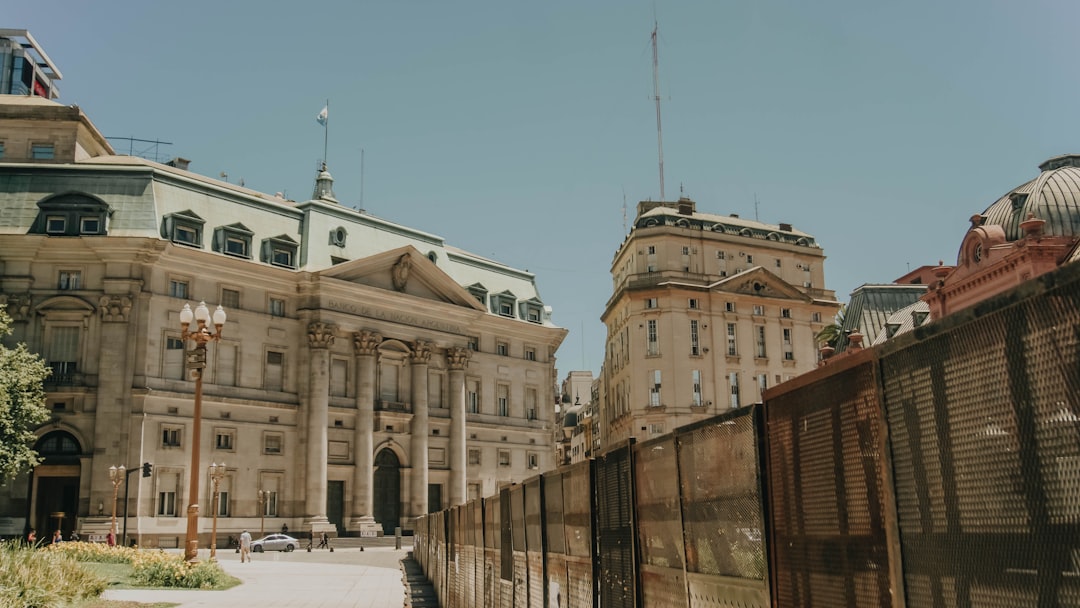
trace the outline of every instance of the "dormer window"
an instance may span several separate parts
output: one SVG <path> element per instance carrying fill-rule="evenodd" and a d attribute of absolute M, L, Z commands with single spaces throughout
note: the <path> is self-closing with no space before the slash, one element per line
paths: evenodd
<path fill-rule="evenodd" d="M 238 223 L 216 228 L 214 233 L 213 250 L 231 256 L 247 259 L 251 259 L 251 244 L 253 232 L 242 224 Z"/>
<path fill-rule="evenodd" d="M 297 243 L 285 234 L 280 236 L 266 239 L 262 242 L 262 261 L 269 263 L 275 266 L 290 268 L 296 268 Z"/>
<path fill-rule="evenodd" d="M 1010 196 L 1011 205 L 1013 210 L 1018 210 L 1022 208 L 1025 204 L 1029 195 L 1025 193 L 1011 193 Z"/>
<path fill-rule="evenodd" d="M 482 305 L 487 306 L 487 297 L 488 291 L 481 283 L 475 283 L 466 288 L 469 293 Z"/>
<path fill-rule="evenodd" d="M 202 248 L 202 235 L 204 220 L 192 211 L 188 210 L 166 215 L 163 222 L 162 236 L 174 243 L 198 248 Z"/>
<path fill-rule="evenodd" d="M 542 302 L 535 298 L 533 298 L 520 303 L 520 317 L 532 323 L 540 324 L 542 321 L 542 314 L 543 306 Z"/>
<path fill-rule="evenodd" d="M 106 221 L 110 212 L 109 205 L 99 199 L 83 193 L 66 193 L 43 200 L 38 203 L 39 213 L 28 232 L 30 234 L 45 234 L 53 236 L 105 235 L 107 231 Z"/>
<path fill-rule="evenodd" d="M 515 295 L 509 291 L 505 291 L 498 294 L 494 294 L 490 296 L 491 304 L 491 311 L 501 316 L 511 318 L 515 318 L 514 310 L 514 306 L 517 300 Z"/>

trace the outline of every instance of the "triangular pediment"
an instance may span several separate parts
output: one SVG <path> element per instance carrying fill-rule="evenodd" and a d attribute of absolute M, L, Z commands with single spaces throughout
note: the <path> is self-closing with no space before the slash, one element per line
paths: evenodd
<path fill-rule="evenodd" d="M 320 276 L 405 294 L 412 296 L 456 305 L 485 312 L 484 306 L 478 300 L 427 257 L 410 244 L 402 247 L 337 265 L 319 272 Z"/>
<path fill-rule="evenodd" d="M 809 296 L 771 272 L 761 267 L 754 267 L 738 274 L 727 277 L 708 286 L 710 290 L 759 297 L 794 300 L 808 302 L 812 300 Z"/>

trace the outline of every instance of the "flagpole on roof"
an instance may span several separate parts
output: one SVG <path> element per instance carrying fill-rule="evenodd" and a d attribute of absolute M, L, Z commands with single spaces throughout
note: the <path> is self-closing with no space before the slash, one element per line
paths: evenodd
<path fill-rule="evenodd" d="M 323 160 L 324 170 L 327 166 L 328 133 L 328 121 L 329 123 L 328 114 L 329 100 L 327 97 L 326 105 L 324 109 L 324 118 L 323 122 L 324 130 L 324 153 Z"/>

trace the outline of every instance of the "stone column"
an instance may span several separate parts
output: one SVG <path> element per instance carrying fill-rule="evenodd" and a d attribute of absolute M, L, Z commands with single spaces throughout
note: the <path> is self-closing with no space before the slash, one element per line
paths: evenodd
<path fill-rule="evenodd" d="M 109 479 L 107 467 L 129 462 L 129 408 L 128 403 L 133 378 L 129 374 L 129 349 L 133 343 L 130 328 L 132 299 L 127 293 L 100 296 L 98 311 L 101 320 L 99 341 L 96 350 L 99 384 L 97 388 L 96 412 L 94 416 L 94 444 L 83 447 L 86 452 L 95 454 L 93 464 L 99 465 L 92 470 L 92 493 L 90 501 L 93 506 L 102 501 L 109 506 L 114 488 Z M 36 522 L 41 537 L 45 528 L 52 532 L 52 522 Z M 189 499 L 181 504 L 198 503 L 198 495 Z M 76 514 L 68 512 L 67 517 L 73 521 Z M 107 283 L 114 282 L 106 278 Z"/>
<path fill-rule="evenodd" d="M 334 531 L 334 527 L 330 524 L 326 515 L 327 487 L 329 374 L 329 356 L 328 347 L 334 343 L 334 325 L 314 321 L 308 325 L 309 372 L 307 403 L 307 441 L 305 489 L 305 509 L 304 532 Z"/>
<path fill-rule="evenodd" d="M 467 498 L 466 472 L 467 460 L 465 389 L 465 369 L 471 352 L 467 348 L 454 347 L 447 350 L 447 360 L 449 369 L 450 401 L 450 414 L 451 418 L 449 463 L 450 467 L 450 486 L 448 490 L 450 506 L 464 503 Z"/>
<path fill-rule="evenodd" d="M 413 351 L 410 356 L 411 362 L 411 397 L 413 414 L 410 439 L 411 445 L 412 474 L 410 488 L 409 517 L 417 517 L 428 513 L 428 484 L 429 480 L 428 463 L 428 365 L 432 349 L 432 343 L 422 340 L 416 340 L 413 345 Z"/>
<path fill-rule="evenodd" d="M 350 532 L 357 532 L 361 535 L 376 535 L 380 529 L 373 516 L 374 447 L 373 442 L 374 420 L 374 410 L 377 348 L 382 339 L 380 334 L 370 331 L 362 331 L 353 333 L 353 344 L 357 358 L 356 369 L 357 386 L 356 403 L 357 412 L 356 417 L 354 447 L 354 466 L 352 514 L 348 526 Z"/>

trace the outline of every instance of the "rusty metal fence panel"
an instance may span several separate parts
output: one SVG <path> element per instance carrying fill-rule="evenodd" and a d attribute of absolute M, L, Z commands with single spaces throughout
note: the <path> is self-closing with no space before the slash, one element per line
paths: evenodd
<path fill-rule="evenodd" d="M 760 406 L 751 406 L 679 429 L 675 433 L 678 457 L 678 479 L 682 502 L 682 524 L 685 531 L 687 583 L 690 607 L 766 608 L 770 602 L 766 547 L 766 520 L 760 463 L 762 412 Z"/>
<path fill-rule="evenodd" d="M 633 510 L 633 490 L 634 486 L 631 445 L 627 444 L 603 455 L 597 461 L 595 478 L 597 537 L 599 565 L 598 585 L 601 608 L 635 608 L 639 605 L 637 584 L 638 575 L 634 543 L 634 533 L 636 522 Z"/>
<path fill-rule="evenodd" d="M 634 512 L 636 517 L 639 552 L 639 572 L 642 604 L 651 607 L 687 608 L 688 601 L 684 562 L 683 524 L 681 508 L 679 476 L 675 435 L 668 435 L 632 446 L 634 477 L 636 481 Z"/>
<path fill-rule="evenodd" d="M 544 554 L 544 522 L 542 486 L 540 477 L 534 477 L 524 483 L 524 494 L 527 567 L 528 574 L 529 604 L 530 608 L 548 608 L 546 603 L 545 582 L 546 576 Z"/>
<path fill-rule="evenodd" d="M 497 494 L 484 499 L 484 509 L 485 513 L 484 550 L 485 556 L 484 561 L 483 578 L 484 600 L 482 606 L 486 608 L 495 608 L 501 605 L 499 580 L 501 580 L 501 557 L 499 551 L 501 544 L 501 518 L 500 495 Z"/>
<path fill-rule="evenodd" d="M 519 484 L 510 489 L 511 551 L 513 566 L 513 606 L 520 608 L 528 605 L 528 565 L 526 551 L 525 516 L 525 496 L 524 487 Z M 503 546 L 503 551 L 507 552 L 507 547 Z"/>
<path fill-rule="evenodd" d="M 469 605 L 475 607 L 484 606 L 483 568 L 485 551 L 484 535 L 485 531 L 484 520 L 484 501 L 481 497 L 470 502 L 470 510 L 472 521 L 472 537 L 470 542 L 472 549 L 472 566 L 470 574 L 471 593 L 469 595 Z"/>
<path fill-rule="evenodd" d="M 1074 263 L 1006 294 L 954 315 L 890 345 L 882 355 L 883 392 L 891 433 L 907 605 L 914 607 L 983 606 L 987 607 L 1080 606 L 1080 313 L 1080 267 Z"/>
<path fill-rule="evenodd" d="M 768 442 L 766 453 L 768 500 L 773 516 L 772 555 L 773 600 L 779 607 L 841 607 L 892 606 L 892 563 L 889 557 L 886 528 L 896 523 L 885 519 L 891 508 L 885 473 L 883 415 L 878 401 L 874 358 L 865 350 L 862 357 L 854 355 L 846 359 L 846 367 L 824 368 L 786 390 L 783 384 L 765 395 Z"/>
<path fill-rule="evenodd" d="M 593 479 L 594 461 L 583 461 L 565 468 L 563 475 L 563 516 L 566 546 L 566 565 L 567 587 L 563 594 L 566 598 L 566 604 L 569 608 L 590 607 L 597 605 L 596 559 L 594 555 L 593 532 L 593 515 L 595 511 L 593 503 Z"/>
<path fill-rule="evenodd" d="M 549 599 L 548 605 L 557 608 L 567 608 L 566 598 L 567 582 L 565 530 L 563 516 L 564 504 L 563 485 L 564 471 L 560 469 L 546 473 L 542 477 L 544 508 L 544 535 L 546 544 L 545 555 L 546 568 L 545 591 Z"/>

